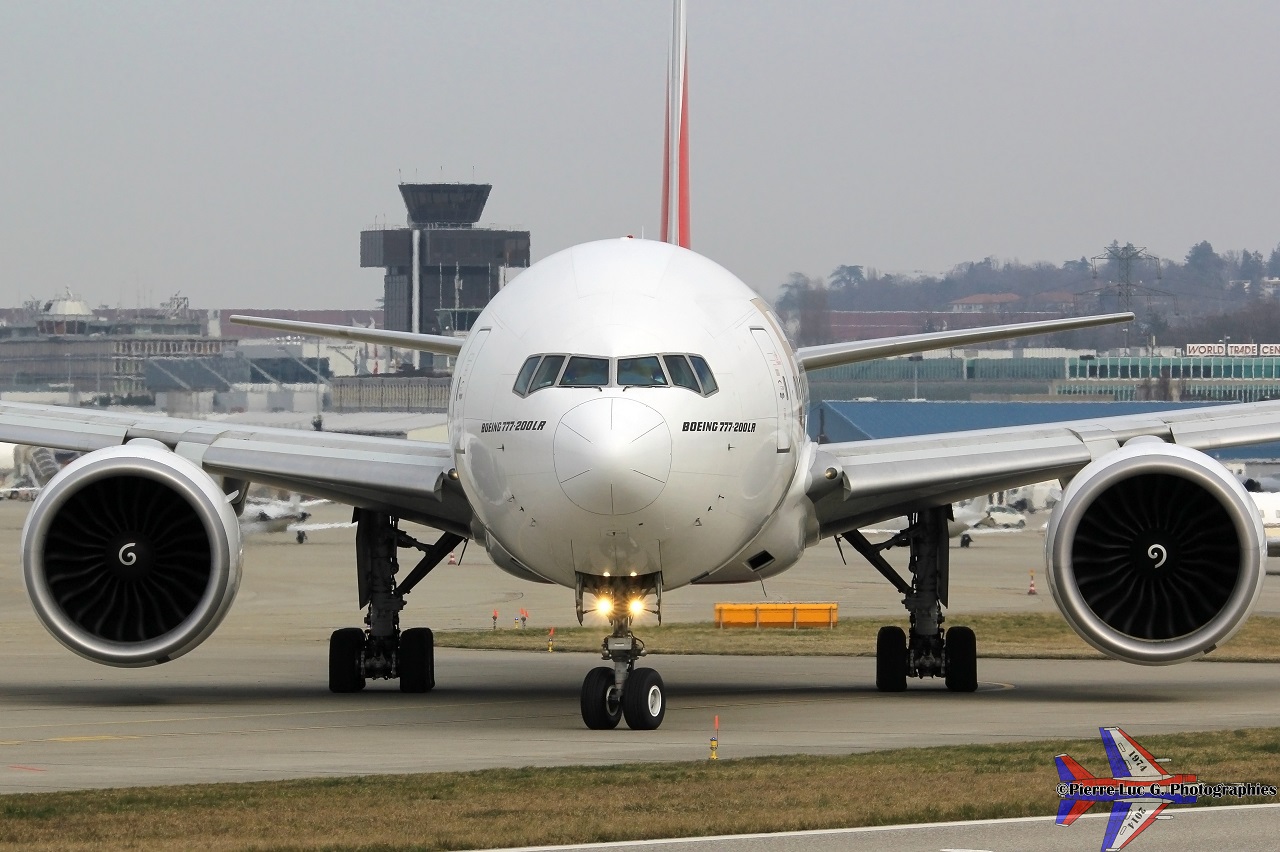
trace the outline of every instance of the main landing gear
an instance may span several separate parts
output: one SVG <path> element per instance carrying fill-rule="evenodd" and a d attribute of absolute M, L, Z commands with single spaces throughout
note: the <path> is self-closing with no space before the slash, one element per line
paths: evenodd
<path fill-rule="evenodd" d="M 661 575 L 655 574 L 643 577 L 613 578 L 579 575 L 577 595 L 579 621 L 582 621 L 584 592 L 593 593 L 597 599 L 597 611 L 609 619 L 613 631 L 602 643 L 602 659 L 610 661 L 613 666 L 599 666 L 589 671 L 582 685 L 580 704 L 583 721 L 589 729 L 604 730 L 616 728 L 623 718 L 633 730 L 653 730 L 661 725 L 666 711 L 665 687 L 661 676 L 651 668 L 635 668 L 636 661 L 647 653 L 642 641 L 632 635 L 631 626 L 635 617 L 645 611 L 644 601 L 648 594 L 656 593 L 659 622 L 661 607 Z"/>
<path fill-rule="evenodd" d="M 401 692 L 424 693 L 435 687 L 433 633 L 427 628 L 399 629 L 399 614 L 405 604 L 405 596 L 464 539 L 446 531 L 434 545 L 424 545 L 398 528 L 398 520 L 390 515 L 356 508 L 353 520 L 357 523 L 356 546 L 360 606 L 367 609 L 364 628 L 342 628 L 331 634 L 329 653 L 329 689 L 337 694 L 363 690 L 367 679 L 399 679 Z M 401 547 L 417 549 L 425 554 L 417 565 L 399 584 L 395 579 L 399 569 L 397 550 Z"/>
<path fill-rule="evenodd" d="M 942 608 L 947 606 L 949 571 L 948 517 L 950 508 L 943 506 L 910 515 L 908 528 L 884 543 L 873 545 L 857 531 L 845 535 L 846 540 L 903 594 L 903 603 L 910 616 L 910 635 L 897 626 L 884 626 L 878 631 L 876 653 L 876 685 L 880 691 L 897 692 L 906 690 L 907 677 L 943 677 L 948 690 L 955 692 L 974 692 L 977 686 L 976 638 L 971 628 L 958 626 L 944 630 Z M 913 580 L 908 585 L 880 553 L 893 546 L 908 546 L 910 550 L 909 568 Z"/>

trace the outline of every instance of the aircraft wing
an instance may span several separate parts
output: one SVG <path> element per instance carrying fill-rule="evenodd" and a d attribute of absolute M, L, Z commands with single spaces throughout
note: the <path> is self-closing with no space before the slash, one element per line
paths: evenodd
<path fill-rule="evenodd" d="M 1164 777 L 1165 773 L 1151 754 L 1122 730 L 1115 727 L 1099 728 L 1113 777 L 1151 778 L 1156 779 Z"/>
<path fill-rule="evenodd" d="M 1117 852 L 1122 849 L 1155 821 L 1159 814 L 1166 808 L 1169 802 L 1158 799 L 1130 799 L 1114 801 L 1102 847 L 1105 852 Z"/>
<path fill-rule="evenodd" d="M 1028 483 L 1073 476 L 1086 464 L 1138 436 L 1153 436 L 1200 451 L 1280 440 L 1280 400 L 1219 407 L 885 439 L 821 444 L 811 472 L 811 493 L 820 494 L 815 501 L 822 537 L 837 535 L 877 521 Z M 835 468 L 839 485 L 822 494 L 825 470 Z"/>
<path fill-rule="evenodd" d="M 145 413 L 127 413 L 0 402 L 0 441 L 87 452 L 140 439 L 157 440 L 200 466 L 213 476 L 268 485 L 385 512 L 469 538 L 472 511 L 458 483 L 447 476 L 453 462 L 447 444 L 171 418 Z"/>
<path fill-rule="evenodd" d="M 1058 816 L 1055 821 L 1059 826 L 1070 826 L 1082 815 L 1090 809 L 1099 800 L 1086 800 L 1064 799 L 1060 802 Z"/>
<path fill-rule="evenodd" d="M 380 329 L 326 324 L 238 315 L 234 315 L 229 318 L 230 323 L 306 335 L 356 341 L 452 356 L 458 355 L 464 340 L 457 337 Z"/>
<path fill-rule="evenodd" d="M 1131 312 L 1111 314 L 954 330 L 810 346 L 797 349 L 795 355 L 806 370 L 812 370 L 895 356 L 1058 332 L 1131 321 L 1135 318 Z M 232 317 L 232 322 L 241 322 L 244 318 Z M 264 325 L 263 320 L 251 324 Z"/>

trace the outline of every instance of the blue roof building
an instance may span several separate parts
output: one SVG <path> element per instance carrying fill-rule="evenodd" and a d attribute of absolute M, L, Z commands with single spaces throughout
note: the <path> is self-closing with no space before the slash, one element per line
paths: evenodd
<path fill-rule="evenodd" d="M 1025 425 L 1133 414 L 1153 413 L 1224 404 L 1220 403 L 1124 402 L 1028 402 L 912 401 L 825 401 L 812 404 L 807 427 L 811 438 L 821 441 L 841 442 Z M 1224 460 L 1263 460 L 1280 459 L 1280 442 L 1211 451 L 1213 457 Z"/>

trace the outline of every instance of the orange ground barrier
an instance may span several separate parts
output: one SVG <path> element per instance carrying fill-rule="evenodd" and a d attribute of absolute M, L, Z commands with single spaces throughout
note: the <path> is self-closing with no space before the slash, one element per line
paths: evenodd
<path fill-rule="evenodd" d="M 714 623 L 719 628 L 734 627 L 773 628 L 795 629 L 804 628 L 834 628 L 838 619 L 838 604 L 833 602 L 791 602 L 787 603 L 715 603 L 714 608 Z"/>

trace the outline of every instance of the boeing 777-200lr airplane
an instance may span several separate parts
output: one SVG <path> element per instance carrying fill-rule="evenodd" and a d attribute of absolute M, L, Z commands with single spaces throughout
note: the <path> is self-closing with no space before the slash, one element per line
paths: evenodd
<path fill-rule="evenodd" d="M 445 444 L 253 427 L 134 414 L 0 403 L 0 440 L 87 452 L 44 487 L 25 525 L 21 546 L 25 581 L 39 620 L 62 644 L 90 660 L 116 666 L 149 666 L 178 658 L 211 635 L 233 602 L 242 569 L 238 514 L 251 481 L 355 506 L 355 562 L 366 627 L 337 630 L 330 643 L 330 689 L 358 691 L 369 678 L 398 678 L 402 691 L 423 692 L 434 686 L 432 633 L 399 627 L 406 596 L 462 539 L 476 539 L 503 570 L 530 581 L 560 584 L 603 613 L 613 626 L 601 649 L 609 664 L 588 671 L 581 692 L 582 718 L 589 728 L 658 728 L 665 714 L 664 683 L 655 670 L 636 666 L 645 648 L 631 630 L 635 614 L 660 611 L 664 595 L 689 583 L 752 583 L 785 570 L 822 539 L 842 535 L 898 590 L 910 615 L 910 632 L 885 626 L 877 641 L 877 686 L 887 691 L 905 690 L 908 677 L 943 676 L 950 690 L 973 691 L 977 683 L 975 637 L 967 627 L 943 627 L 948 596 L 947 517 L 953 501 L 1050 478 L 1069 482 L 1047 528 L 1048 581 L 1055 599 L 1071 626 L 1095 648 L 1130 663 L 1166 664 L 1201 656 L 1229 638 L 1248 616 L 1262 586 L 1266 540 L 1252 501 L 1233 475 L 1200 450 L 1280 439 L 1280 402 L 818 446 L 805 435 L 806 369 L 1128 320 L 1125 314 L 791 348 L 767 304 L 730 272 L 688 249 L 683 17 L 677 10 L 670 89 L 665 243 L 623 237 L 571 247 L 535 264 L 491 299 L 466 338 L 245 318 L 245 324 L 456 355 Z M 910 579 L 900 576 L 857 529 L 899 515 L 909 520 L 896 542 L 910 547 Z M 417 565 L 401 576 L 397 553 L 408 547 L 423 552 Z M 435 543 L 421 543 L 404 530 L 407 523 L 438 530 Z"/>

